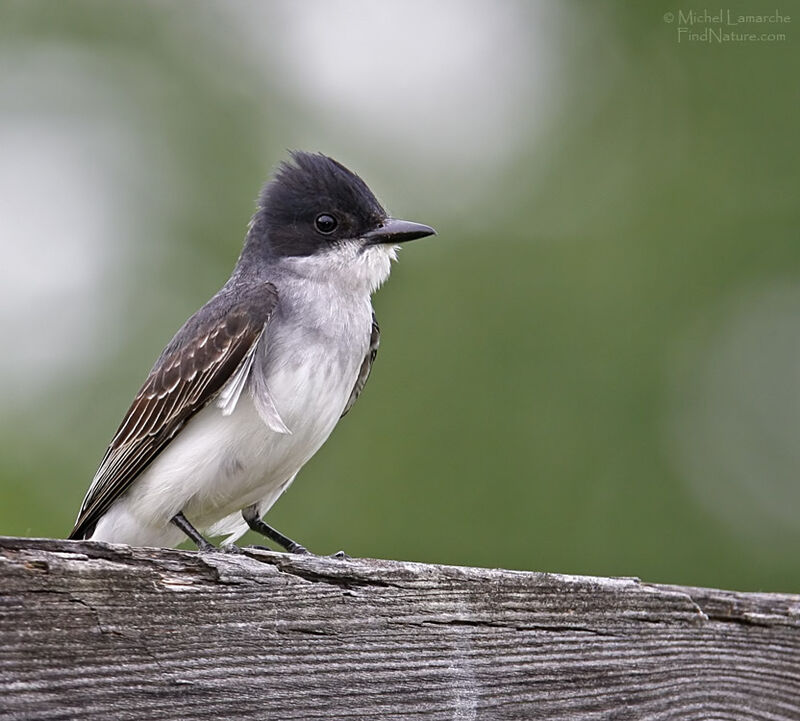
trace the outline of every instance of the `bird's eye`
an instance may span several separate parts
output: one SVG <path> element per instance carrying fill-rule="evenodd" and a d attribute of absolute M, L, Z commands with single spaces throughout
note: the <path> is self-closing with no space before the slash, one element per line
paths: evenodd
<path fill-rule="evenodd" d="M 336 218 L 332 215 L 323 213 L 317 216 L 315 220 L 315 226 L 318 231 L 323 234 L 330 234 L 336 229 L 338 222 Z"/>

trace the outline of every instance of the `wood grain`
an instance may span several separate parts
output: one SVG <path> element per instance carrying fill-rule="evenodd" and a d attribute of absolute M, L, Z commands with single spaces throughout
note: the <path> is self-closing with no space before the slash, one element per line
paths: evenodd
<path fill-rule="evenodd" d="M 0 538 L 0 718 L 5 719 L 593 719 L 800 720 L 800 596 L 745 593 L 647 584 L 634 579 L 596 578 L 372 560 L 341 560 L 252 551 L 245 557 L 42 539 Z"/>

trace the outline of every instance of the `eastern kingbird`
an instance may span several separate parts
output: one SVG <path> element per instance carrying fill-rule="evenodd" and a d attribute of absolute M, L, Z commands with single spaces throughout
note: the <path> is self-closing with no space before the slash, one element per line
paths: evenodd
<path fill-rule="evenodd" d="M 307 550 L 263 522 L 262 518 L 357 400 L 367 380 L 377 351 L 380 333 L 370 295 L 387 279 L 397 244 L 435 234 L 430 226 L 391 218 L 362 179 L 336 161 L 321 154 L 294 152 L 264 187 L 234 271 L 221 290 L 183 325 L 157 360 L 110 443 L 86 495 L 69 538 L 152 546 L 177 546 L 187 535 L 202 551 L 214 548 L 205 536 L 227 536 L 222 546 L 234 543 L 250 527 L 294 553 Z"/>

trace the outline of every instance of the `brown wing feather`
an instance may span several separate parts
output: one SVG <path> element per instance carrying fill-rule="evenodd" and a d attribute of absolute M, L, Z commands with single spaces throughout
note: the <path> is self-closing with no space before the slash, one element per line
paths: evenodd
<path fill-rule="evenodd" d="M 369 348 L 361 367 L 355 384 L 341 417 L 348 413 L 356 401 L 363 390 L 369 377 L 372 365 L 377 355 L 380 339 L 380 329 L 375 315 L 373 311 L 372 318 L 372 322 Z"/>
<path fill-rule="evenodd" d="M 250 348 L 259 338 L 277 303 L 277 292 L 272 284 L 265 284 L 233 302 L 222 292 L 185 324 L 162 354 L 129 409 L 107 450 L 83 503 L 77 520 L 69 538 L 85 538 L 91 534 L 98 520 L 166 446 L 191 417 L 211 401 L 246 358 Z"/>

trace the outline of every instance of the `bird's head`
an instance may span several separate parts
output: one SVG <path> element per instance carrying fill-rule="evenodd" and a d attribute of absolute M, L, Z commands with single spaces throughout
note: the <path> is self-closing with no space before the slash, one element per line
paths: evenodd
<path fill-rule="evenodd" d="M 435 234 L 434 229 L 426 225 L 391 218 L 366 184 L 360 177 L 335 160 L 325 155 L 294 151 L 290 161 L 282 163 L 262 191 L 247 242 L 257 244 L 261 253 L 273 260 L 286 259 L 287 265 L 308 273 L 338 275 L 355 283 L 362 280 L 373 290 L 388 276 L 389 263 L 398 244 Z"/>

